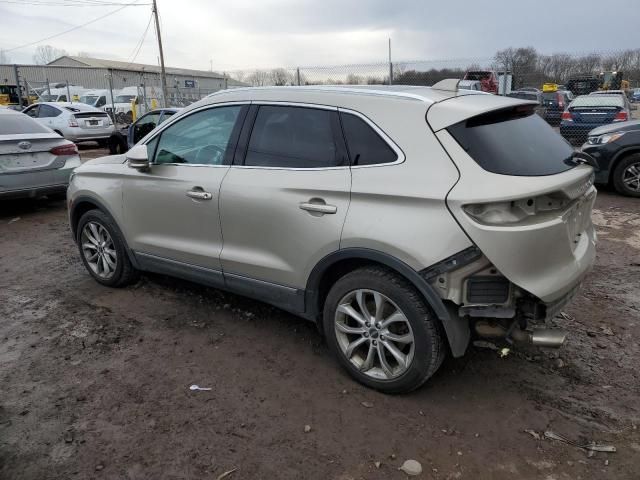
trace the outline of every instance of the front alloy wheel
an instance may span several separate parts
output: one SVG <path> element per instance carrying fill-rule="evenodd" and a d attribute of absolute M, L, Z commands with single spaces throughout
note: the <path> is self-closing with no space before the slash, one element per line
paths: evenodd
<path fill-rule="evenodd" d="M 410 323 L 400 308 L 386 296 L 374 290 L 358 289 L 347 294 L 340 300 L 335 317 L 335 331 L 338 344 L 346 358 L 362 373 L 374 379 L 388 380 L 402 376 L 413 361 L 415 341 Z"/>
<path fill-rule="evenodd" d="M 118 261 L 117 254 L 114 243 L 109 233 L 104 226 L 94 220 L 86 223 L 82 231 L 81 240 L 81 248 L 87 264 L 96 275 L 101 278 L 107 280 L 113 276 L 116 270 Z"/>

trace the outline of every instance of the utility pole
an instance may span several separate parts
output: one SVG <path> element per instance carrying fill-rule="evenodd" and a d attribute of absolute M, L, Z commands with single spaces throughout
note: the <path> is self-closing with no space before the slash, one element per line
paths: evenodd
<path fill-rule="evenodd" d="M 391 38 L 389 38 L 388 41 L 388 53 L 389 61 L 388 59 L 389 67 L 389 85 L 393 85 L 393 67 L 391 55 Z"/>
<path fill-rule="evenodd" d="M 166 76 L 162 43 L 161 38 L 160 26 L 159 22 L 158 11 L 157 7 L 156 0 L 153 0 L 152 7 L 152 11 L 154 15 L 159 50 L 161 71 L 161 85 L 163 97 L 163 106 L 166 107 L 167 105 L 168 92 L 167 91 Z"/>

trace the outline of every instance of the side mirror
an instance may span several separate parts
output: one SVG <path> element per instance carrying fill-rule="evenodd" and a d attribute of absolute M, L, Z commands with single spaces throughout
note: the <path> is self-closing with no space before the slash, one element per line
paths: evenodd
<path fill-rule="evenodd" d="M 140 171 L 150 171 L 150 166 L 147 151 L 146 145 L 136 145 L 126 153 L 126 157 L 129 167 L 136 169 Z"/>

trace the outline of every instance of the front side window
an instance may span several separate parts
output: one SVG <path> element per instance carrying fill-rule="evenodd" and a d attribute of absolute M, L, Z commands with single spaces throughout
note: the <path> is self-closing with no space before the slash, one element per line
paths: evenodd
<path fill-rule="evenodd" d="M 397 154 L 379 134 L 367 123 L 356 115 L 341 113 L 341 119 L 343 128 L 352 165 L 371 165 L 389 163 L 395 162 L 398 158 Z"/>
<path fill-rule="evenodd" d="M 58 100 L 60 102 L 66 102 L 67 100 L 67 99 L 66 95 L 61 95 Z"/>
<path fill-rule="evenodd" d="M 342 161 L 339 157 L 335 143 L 332 117 L 334 111 L 302 107 L 276 106 L 261 106 L 258 111 L 249 142 L 244 165 L 255 166 L 290 168 L 317 168 L 338 166 Z"/>
<path fill-rule="evenodd" d="M 37 118 L 38 114 L 38 111 L 40 107 L 39 105 L 36 105 L 27 109 L 22 113 L 24 113 L 29 116 L 33 118 Z"/>
<path fill-rule="evenodd" d="M 228 106 L 208 109 L 186 116 L 163 131 L 155 149 L 154 163 L 161 164 L 182 164 L 221 165 L 231 144 L 230 140 L 242 106 Z"/>

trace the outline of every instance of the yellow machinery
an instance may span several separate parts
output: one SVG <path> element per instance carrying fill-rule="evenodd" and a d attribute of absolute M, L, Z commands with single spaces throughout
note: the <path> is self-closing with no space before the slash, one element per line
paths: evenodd
<path fill-rule="evenodd" d="M 552 92 L 556 92 L 558 89 L 558 84 L 554 83 L 544 83 L 542 89 L 544 93 Z"/>

